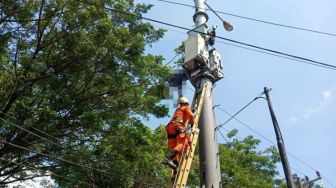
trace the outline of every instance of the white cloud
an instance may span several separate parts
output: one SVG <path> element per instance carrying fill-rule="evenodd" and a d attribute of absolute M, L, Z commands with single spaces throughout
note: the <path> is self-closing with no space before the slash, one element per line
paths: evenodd
<path fill-rule="evenodd" d="M 307 111 L 306 112 L 303 117 L 306 119 L 309 119 L 312 115 L 321 111 L 325 109 L 329 106 L 334 103 L 335 93 L 335 86 L 334 86 L 322 91 L 322 96 L 323 96 L 322 100 L 319 105 L 318 105 L 314 107 L 309 107 Z"/>
<path fill-rule="evenodd" d="M 291 116 L 293 117 L 291 117 L 288 119 L 289 123 L 293 124 L 297 124 L 295 123 L 299 122 L 300 119 L 297 117 Z"/>
<path fill-rule="evenodd" d="M 330 90 L 325 90 L 327 91 L 323 91 L 323 97 L 325 100 L 331 97 L 332 91 Z"/>

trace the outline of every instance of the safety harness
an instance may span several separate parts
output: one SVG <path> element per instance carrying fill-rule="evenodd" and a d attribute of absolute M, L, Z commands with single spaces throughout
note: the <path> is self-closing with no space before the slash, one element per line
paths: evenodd
<path fill-rule="evenodd" d="M 185 132 L 182 130 L 177 128 L 177 125 L 178 123 L 182 125 L 183 121 L 182 118 L 178 118 L 180 117 L 173 119 L 168 123 L 168 127 L 169 126 L 171 126 L 172 123 L 174 126 L 174 133 L 171 133 L 170 130 L 171 130 L 170 127 L 169 127 L 168 128 L 168 139 L 172 139 L 177 137 L 180 133 Z"/>

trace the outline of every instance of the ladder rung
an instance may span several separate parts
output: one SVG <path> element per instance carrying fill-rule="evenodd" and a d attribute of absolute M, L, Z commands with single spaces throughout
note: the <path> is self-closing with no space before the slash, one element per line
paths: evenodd
<path fill-rule="evenodd" d="M 198 100 L 197 97 L 198 93 L 196 94 L 195 92 L 195 94 L 192 105 L 193 108 L 196 107 L 196 115 L 194 123 L 194 127 L 192 130 L 192 134 L 191 134 L 193 150 L 187 150 L 185 154 L 183 156 L 180 162 L 180 169 L 177 175 L 174 179 L 170 181 L 168 187 L 171 188 L 184 188 L 186 185 L 188 176 L 190 171 L 191 165 L 194 155 L 194 151 L 196 147 L 199 134 L 200 131 L 198 127 L 198 123 L 203 105 L 204 99 L 206 94 L 207 86 L 205 83 L 203 86 L 200 98 Z"/>

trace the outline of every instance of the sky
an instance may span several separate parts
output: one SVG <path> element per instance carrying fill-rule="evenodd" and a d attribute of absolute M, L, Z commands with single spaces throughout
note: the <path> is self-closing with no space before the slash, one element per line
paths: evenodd
<path fill-rule="evenodd" d="M 321 171 L 324 187 L 335 187 L 336 183 L 336 152 L 334 145 L 336 141 L 335 133 L 336 85 L 336 71 L 248 50 L 221 43 L 226 41 L 217 39 L 215 47 L 222 57 L 225 78 L 217 82 L 214 91 L 214 102 L 227 112 L 234 114 L 254 98 L 260 94 L 265 86 L 273 89 L 270 93 L 272 102 L 289 155 L 288 159 L 293 172 L 302 177 L 306 175 L 312 179 L 316 177 L 314 169 Z M 221 21 L 212 13 L 208 11 L 209 19 L 208 26 L 218 25 L 217 35 L 231 39 L 291 54 L 329 64 L 336 65 L 336 37 L 298 30 L 291 29 L 220 14 L 221 18 L 231 23 L 235 29 L 231 32 L 227 32 L 223 29 Z M 206 0 L 213 9 L 238 15 L 303 28 L 336 34 L 336 13 L 334 9 L 336 5 L 336 1 L 330 0 L 315 1 L 311 0 L 285 0 L 281 1 L 267 0 L 248 1 L 244 0 Z M 155 5 L 145 16 L 149 18 L 192 29 L 194 25 L 192 18 L 195 9 L 178 5 L 170 4 L 156 0 L 137 0 L 135 1 Z M 239 120 L 276 144 L 275 134 L 266 101 L 260 98 L 237 116 Z M 156 23 L 151 23 L 158 28 L 164 28 L 168 30 L 163 38 L 157 43 L 147 48 L 147 53 L 163 55 L 168 63 L 175 55 L 174 49 L 187 39 L 186 31 Z M 259 150 L 261 151 L 272 144 L 237 121 L 232 120 L 223 127 L 230 130 L 235 128 L 239 130 L 238 136 L 243 137 L 251 135 L 262 140 Z M 156 119 L 152 117 L 147 123 L 154 130 L 160 123 L 165 124 L 169 119 Z M 216 107 L 215 115 L 218 124 L 226 121 L 229 117 Z M 170 116 L 174 111 L 173 100 L 164 101 L 170 109 Z M 173 1 L 193 5 L 193 0 L 171 0 Z M 191 89 L 186 89 L 184 94 L 191 100 L 192 94 Z M 217 140 L 221 143 L 226 142 L 219 135 Z M 282 166 L 278 165 L 278 169 L 283 177 Z M 222 132 L 227 133 L 223 128 Z"/>
<path fill-rule="evenodd" d="M 307 175 L 312 179 L 316 177 L 314 169 L 319 171 L 324 179 L 323 183 L 327 188 L 336 186 L 336 150 L 334 146 L 336 142 L 335 114 L 336 106 L 336 71 L 306 64 L 239 48 L 221 43 L 226 41 L 217 40 L 215 47 L 222 57 L 225 78 L 217 82 L 214 90 L 214 103 L 227 112 L 234 114 L 254 98 L 260 94 L 265 86 L 273 89 L 270 93 L 273 105 L 282 133 L 285 142 L 292 173 L 296 173 L 300 176 Z M 217 35 L 242 42 L 307 58 L 329 64 L 336 65 L 336 37 L 286 28 L 220 14 L 223 19 L 230 22 L 235 29 L 231 32 L 227 32 L 223 29 L 221 21 L 212 12 L 207 12 L 210 18 L 208 23 L 209 27 L 217 24 Z M 280 1 L 270 0 L 206 0 L 213 9 L 238 15 L 277 23 L 336 34 L 336 1 L 332 0 L 284 0 Z M 177 5 L 170 4 L 156 0 L 135 0 L 135 2 L 141 2 L 154 5 L 150 11 L 143 16 L 161 21 L 189 28 L 194 26 L 192 19 L 194 9 Z M 256 131 L 274 143 L 276 143 L 274 131 L 266 102 L 260 98 L 239 114 L 236 118 Z M 180 45 L 187 38 L 186 31 L 156 23 L 151 23 L 158 28 L 164 28 L 168 30 L 163 38 L 158 42 L 147 48 L 146 53 L 163 55 L 168 63 L 175 56 L 174 49 Z M 270 146 L 269 142 L 237 121 L 232 120 L 223 127 L 228 130 L 235 128 L 239 130 L 238 136 L 243 137 L 251 135 L 263 141 L 258 149 L 261 151 Z M 154 129 L 161 124 L 166 124 L 170 118 L 156 119 L 152 117 L 145 123 Z M 215 112 L 217 124 L 222 123 L 231 118 L 217 108 Z M 163 101 L 170 109 L 170 116 L 174 111 L 173 100 Z M 177 2 L 193 5 L 193 0 L 170 0 Z M 186 89 L 184 94 L 191 100 L 193 93 L 190 89 Z M 218 142 L 222 143 L 226 141 L 218 135 Z M 283 178 L 282 168 L 279 163 L 278 170 Z M 227 133 L 223 128 L 222 133 Z M 192 87 L 189 83 L 187 88 Z"/>

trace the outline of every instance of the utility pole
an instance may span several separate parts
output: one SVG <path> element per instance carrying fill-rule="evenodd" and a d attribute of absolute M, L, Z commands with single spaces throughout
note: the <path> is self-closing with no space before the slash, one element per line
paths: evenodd
<path fill-rule="evenodd" d="M 195 0 L 195 13 L 193 17 L 193 20 L 195 24 L 195 28 L 188 32 L 188 38 L 185 42 L 185 57 L 183 66 L 186 71 L 188 78 L 195 88 L 195 93 L 200 93 L 203 85 L 207 85 L 207 90 L 200 118 L 199 125 L 200 132 L 199 139 L 200 165 L 200 188 L 219 188 L 220 186 L 221 178 L 217 138 L 215 129 L 216 125 L 213 109 L 213 95 L 212 90 L 215 82 L 216 82 L 224 77 L 220 54 L 215 50 L 217 49 L 208 46 L 214 45 L 215 33 L 215 26 L 210 30 L 208 30 L 207 22 L 209 18 L 205 11 L 205 7 L 204 0 Z"/>
<path fill-rule="evenodd" d="M 274 128 L 277 140 L 277 143 L 281 159 L 281 160 L 285 175 L 288 188 L 294 188 L 294 184 L 293 179 L 290 168 L 289 163 L 287 157 L 284 141 L 282 135 L 274 112 L 269 94 L 270 89 L 269 89 L 266 87 L 264 87 L 264 93 L 266 96 L 270 113 Z"/>

